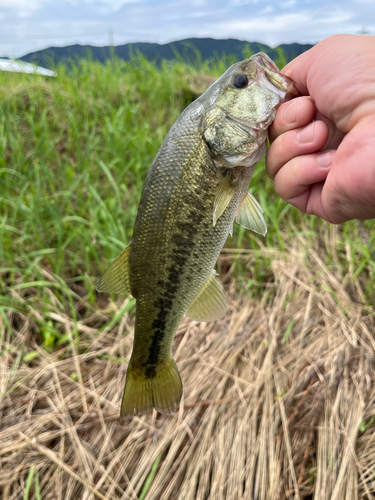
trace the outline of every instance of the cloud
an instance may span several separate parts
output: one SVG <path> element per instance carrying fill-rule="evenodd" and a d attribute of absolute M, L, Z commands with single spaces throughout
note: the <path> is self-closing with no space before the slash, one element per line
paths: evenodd
<path fill-rule="evenodd" d="M 265 15 L 270 13 L 274 11 L 274 8 L 270 6 L 266 6 L 260 13 L 260 15 Z"/>
<path fill-rule="evenodd" d="M 288 0 L 284 2 L 283 2 L 282 6 L 285 10 L 285 8 L 289 8 L 293 7 L 296 3 L 296 0 Z"/>
<path fill-rule="evenodd" d="M 373 22 L 370 27 L 368 21 L 375 18 L 375 2 L 364 0 L 289 0 L 282 1 L 264 0 L 0 0 L 0 16 L 2 27 L 0 34 L 0 53 L 18 56 L 50 46 L 76 44 L 109 45 L 111 31 L 115 45 L 138 41 L 163 43 L 191 37 L 235 38 L 262 42 L 272 46 L 282 43 L 314 43 L 332 34 L 339 33 L 357 33 L 363 28 L 374 34 Z"/>
<path fill-rule="evenodd" d="M 245 32 L 249 33 L 265 31 L 269 32 L 272 31 L 288 30 L 290 27 L 294 28 L 299 25 L 304 24 L 309 21 L 311 17 L 308 12 L 300 12 L 302 13 L 274 15 L 275 16 L 257 17 L 249 20 L 241 19 L 237 19 L 221 24 L 220 28 L 223 30 L 232 31 Z"/>
<path fill-rule="evenodd" d="M 20 17 L 26 17 L 30 15 L 42 7 L 43 4 L 47 2 L 47 0 L 1 0 L 0 8 L 0 12 L 4 16 L 7 11 L 13 15 Z"/>
<path fill-rule="evenodd" d="M 342 23 L 346 21 L 349 21 L 353 16 L 351 13 L 347 12 L 335 11 L 337 12 L 332 12 L 332 13 L 327 15 L 329 16 L 322 19 L 321 18 L 321 22 L 329 24 L 336 24 Z"/>
<path fill-rule="evenodd" d="M 105 13 L 115 12 L 122 8 L 125 5 L 133 3 L 141 3 L 143 0 L 107 0 L 103 1 L 93 0 L 67 0 L 76 7 L 88 7 L 89 9 L 93 9 L 98 12 Z"/>

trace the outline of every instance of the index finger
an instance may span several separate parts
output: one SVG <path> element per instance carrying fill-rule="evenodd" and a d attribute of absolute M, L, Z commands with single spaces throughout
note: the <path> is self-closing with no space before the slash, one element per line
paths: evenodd
<path fill-rule="evenodd" d="M 278 136 L 287 131 L 303 127 L 315 119 L 316 111 L 315 106 L 309 97 L 298 97 L 281 105 L 277 112 L 275 119 L 269 128 L 268 134 L 270 142 L 273 142 Z"/>
<path fill-rule="evenodd" d="M 291 78 L 294 82 L 295 86 L 301 95 L 309 95 L 307 80 L 308 78 L 308 73 L 313 62 L 315 57 L 316 46 L 303 53 L 289 63 L 282 69 L 282 73 Z"/>

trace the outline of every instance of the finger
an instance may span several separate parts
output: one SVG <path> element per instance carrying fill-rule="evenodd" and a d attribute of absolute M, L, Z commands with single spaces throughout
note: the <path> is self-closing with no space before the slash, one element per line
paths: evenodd
<path fill-rule="evenodd" d="M 272 142 L 281 134 L 289 130 L 304 127 L 314 119 L 316 112 L 315 106 L 309 97 L 303 97 L 299 98 L 296 98 L 281 105 L 277 112 L 275 119 L 269 129 L 268 134 L 270 142 Z"/>
<path fill-rule="evenodd" d="M 304 192 L 294 198 L 288 200 L 289 203 L 305 213 L 310 215 L 314 215 L 319 217 L 329 222 L 333 222 L 328 215 L 325 210 L 323 206 L 322 199 L 322 195 L 323 189 L 325 185 L 325 180 L 308 186 Z"/>
<path fill-rule="evenodd" d="M 327 151 L 322 153 L 315 153 L 294 158 L 285 164 L 278 172 L 275 177 L 274 182 L 275 190 L 281 197 L 301 210 L 306 211 L 309 193 L 311 185 L 318 183 L 325 180 L 331 167 L 334 151 Z"/>
<path fill-rule="evenodd" d="M 288 200 L 288 204 L 289 203 L 308 215 L 314 215 L 319 217 L 329 222 L 333 223 L 329 216 L 326 212 L 323 205 L 322 198 L 322 194 L 325 183 L 325 180 L 308 186 L 304 192 L 294 198 Z"/>
<path fill-rule="evenodd" d="M 268 149 L 266 156 L 266 164 L 267 172 L 271 179 L 274 179 L 279 169 L 293 158 L 312 153 L 318 152 L 324 145 L 328 137 L 328 129 L 325 123 L 321 121 L 316 121 L 301 129 L 298 129 L 286 132 L 275 139 Z"/>
<path fill-rule="evenodd" d="M 305 213 L 317 216 L 329 222 L 333 223 L 332 219 L 329 216 L 326 212 L 323 205 L 323 192 L 325 184 L 323 180 L 322 182 L 311 185 L 308 197 L 306 199 Z"/>
<path fill-rule="evenodd" d="M 319 47 L 315 46 L 300 55 L 285 66 L 282 71 L 285 75 L 291 78 L 294 82 L 294 84 L 298 91 L 303 95 L 309 95 L 308 86 L 308 75 L 312 65 L 315 59 L 317 51 L 319 54 Z"/>
<path fill-rule="evenodd" d="M 356 125 L 343 139 L 335 155 L 334 160 L 322 193 L 322 201 L 326 212 L 334 223 L 341 223 L 353 219 L 375 219 L 375 143 L 373 131 L 375 127 L 375 118 L 369 121 L 364 120 Z"/>
<path fill-rule="evenodd" d="M 327 126 L 329 131 L 329 136 L 323 148 L 324 150 L 333 149 L 337 149 L 342 141 L 345 135 L 336 127 L 334 123 L 325 117 L 318 111 L 316 114 L 316 120 L 320 120 L 324 122 Z"/>

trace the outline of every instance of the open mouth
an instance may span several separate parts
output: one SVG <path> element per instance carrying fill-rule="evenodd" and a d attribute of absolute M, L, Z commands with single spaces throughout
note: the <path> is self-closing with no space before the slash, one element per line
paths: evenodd
<path fill-rule="evenodd" d="M 262 73 L 266 78 L 269 83 L 273 86 L 272 90 L 281 95 L 280 92 L 285 96 L 290 98 L 295 97 L 298 93 L 294 86 L 293 81 L 289 78 L 280 72 L 275 64 L 266 54 L 262 53 L 258 53 L 253 57 L 260 67 Z"/>

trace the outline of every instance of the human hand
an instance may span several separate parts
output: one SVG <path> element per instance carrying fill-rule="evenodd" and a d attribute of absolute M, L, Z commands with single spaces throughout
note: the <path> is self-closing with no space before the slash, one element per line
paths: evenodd
<path fill-rule="evenodd" d="M 283 73 L 293 79 L 298 90 L 302 96 L 285 103 L 279 108 L 275 120 L 269 130 L 270 145 L 266 157 L 267 172 L 274 182 L 276 192 L 287 201 L 306 213 L 317 215 L 332 223 L 339 223 L 356 218 L 361 219 L 375 219 L 375 36 L 335 35 L 324 40 L 292 61 L 283 69 Z"/>

